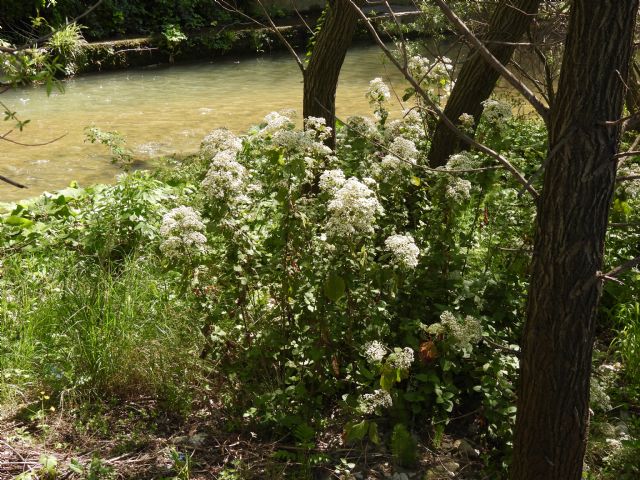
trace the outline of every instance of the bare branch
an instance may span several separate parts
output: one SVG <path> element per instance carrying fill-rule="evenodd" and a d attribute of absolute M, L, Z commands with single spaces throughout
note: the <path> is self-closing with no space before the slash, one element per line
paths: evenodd
<path fill-rule="evenodd" d="M 26 147 L 32 147 L 43 146 L 51 144 L 65 137 L 68 134 L 66 133 L 58 137 L 48 141 L 40 143 L 24 143 L 13 140 L 7 137 L 13 130 L 12 130 L 0 137 L 0 141 L 6 141 L 13 144 Z"/>
<path fill-rule="evenodd" d="M 438 116 L 448 128 L 449 128 L 463 141 L 471 146 L 493 158 L 503 165 L 528 192 L 536 199 L 539 197 L 538 192 L 529 184 L 524 176 L 504 157 L 490 148 L 478 142 L 457 128 L 457 126 L 447 117 L 439 106 L 431 100 L 429 96 L 405 67 L 398 61 L 387 47 L 378 34 L 374 26 L 366 15 L 353 0 L 349 0 L 371 34 L 374 40 L 383 52 L 402 74 L 415 90 Z"/>
<path fill-rule="evenodd" d="M 598 277 L 603 279 L 614 280 L 621 275 L 627 271 L 639 265 L 640 265 L 640 255 L 634 258 L 625 262 L 619 266 L 613 269 L 606 273 L 599 273 Z"/>
<path fill-rule="evenodd" d="M 291 44 L 287 41 L 273 21 L 271 17 L 264 6 L 261 0 L 257 0 L 257 2 L 260 6 L 270 25 L 271 29 L 276 35 L 282 43 L 287 49 L 293 57 L 301 71 L 304 76 L 305 68 L 303 63 L 297 54 L 295 50 Z"/>
<path fill-rule="evenodd" d="M 632 175 L 628 176 L 622 176 L 617 178 L 616 181 L 617 182 L 630 181 L 634 180 L 638 180 L 640 179 L 640 175 Z"/>
<path fill-rule="evenodd" d="M 0 175 L 0 181 L 2 181 L 18 188 L 24 189 L 29 187 L 24 185 L 10 179 L 4 176 Z"/>
<path fill-rule="evenodd" d="M 533 92 L 510 72 L 487 48 L 468 28 L 462 21 L 449 7 L 443 0 L 434 0 L 438 5 L 445 15 L 478 51 L 479 54 L 493 67 L 530 103 L 547 124 L 549 120 L 549 109 L 540 102 Z"/>

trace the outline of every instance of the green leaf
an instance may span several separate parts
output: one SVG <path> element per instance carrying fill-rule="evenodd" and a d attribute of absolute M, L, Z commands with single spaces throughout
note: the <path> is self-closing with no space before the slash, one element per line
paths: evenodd
<path fill-rule="evenodd" d="M 369 422 L 366 420 L 359 422 L 349 422 L 345 427 L 345 438 L 347 443 L 363 440 L 365 436 L 369 430 Z"/>
<path fill-rule="evenodd" d="M 334 302 L 337 301 L 344 296 L 346 289 L 346 284 L 343 278 L 336 274 L 332 272 L 327 279 L 324 285 L 324 292 L 327 297 Z"/>
<path fill-rule="evenodd" d="M 8 225 L 14 226 L 18 226 L 24 228 L 28 227 L 33 225 L 33 221 L 30 220 L 25 218 L 13 215 L 11 215 L 5 219 L 4 223 Z"/>
<path fill-rule="evenodd" d="M 380 443 L 380 440 L 378 432 L 378 427 L 377 423 L 373 422 L 370 422 L 369 430 L 368 432 L 369 438 L 371 442 L 377 445 Z"/>
<path fill-rule="evenodd" d="M 403 101 L 406 101 L 413 97 L 415 94 L 415 90 L 411 88 L 408 88 L 405 92 L 402 98 Z"/>
<path fill-rule="evenodd" d="M 419 186 L 421 185 L 421 181 L 419 177 L 415 176 L 411 176 L 410 182 L 415 186 Z"/>
<path fill-rule="evenodd" d="M 380 381 L 380 385 L 382 389 L 388 392 L 391 390 L 396 380 L 396 374 L 395 370 L 384 370 L 381 376 Z"/>

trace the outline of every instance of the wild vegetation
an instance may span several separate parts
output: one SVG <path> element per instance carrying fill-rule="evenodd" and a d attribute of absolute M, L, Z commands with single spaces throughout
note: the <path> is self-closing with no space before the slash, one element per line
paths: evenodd
<path fill-rule="evenodd" d="M 614 71 L 594 72 L 596 80 L 572 85 L 576 37 L 590 29 L 569 29 L 562 76 L 556 90 L 550 70 L 546 102 L 560 107 L 550 110 L 533 96 L 534 113 L 525 114 L 513 97 L 472 98 L 482 109 L 453 118 L 459 139 L 472 136 L 473 150 L 456 152 L 435 168 L 428 160 L 437 131 L 448 120 L 439 109 L 455 95 L 453 64 L 448 58 L 427 59 L 403 40 L 392 60 L 411 84 L 395 96 L 416 102 L 397 119 L 388 114 L 392 93 L 381 78 L 373 79 L 366 93 L 373 115 L 332 122 L 307 114 L 298 124 L 294 112 L 272 112 L 242 136 L 220 128 L 203 138 L 198 156 L 166 161 L 153 172 L 125 172 L 114 185 L 78 186 L 2 207 L 0 232 L 0 399 L 5 411 L 0 428 L 0 478 L 218 478 L 222 479 L 277 478 L 508 478 L 535 478 L 523 470 L 542 451 L 521 452 L 561 426 L 550 406 L 561 400 L 575 413 L 566 423 L 566 445 L 553 444 L 556 462 L 534 466 L 541 471 L 575 470 L 586 479 L 638 478 L 640 437 L 640 274 L 637 269 L 639 212 L 637 132 L 618 128 L 623 89 Z M 34 51 L 23 57 L 12 53 L 5 74 L 9 83 L 52 78 L 50 62 L 33 63 Z M 558 129 L 601 103 L 607 122 L 581 125 L 567 142 Z M 122 137 L 92 129 L 88 138 L 109 147 L 117 162 L 129 163 Z M 587 255 L 577 272 L 599 265 L 597 272 L 559 277 L 553 268 L 578 256 Z M 75 42 L 62 32 L 49 39 L 58 56 L 73 59 Z M 585 183 L 601 173 L 591 211 L 579 211 Z M 570 246 L 589 215 L 608 224 Z M 550 278 L 566 279 L 555 288 L 570 291 L 548 310 Z M 585 13 L 589 0 L 577 0 L 572 22 L 581 26 L 591 21 Z M 599 59 L 626 68 L 625 49 L 616 43 L 615 54 Z M 548 257 L 548 238 L 556 238 L 559 258 Z M 576 92 L 593 100 L 587 105 L 569 101 Z M 590 434 L 584 463 L 580 443 L 586 440 L 585 415 Z M 587 90 L 612 75 L 606 91 Z M 605 251 L 591 248 L 601 231 Z M 620 13 L 599 4 L 605 19 Z M 538 382 L 550 383 L 548 392 L 530 387 Z M 549 371 L 531 371 L 543 359 Z M 626 1 L 624 5 L 636 14 L 638 2 Z M 563 223 L 566 208 L 577 223 Z M 528 97 L 526 87 L 516 79 L 513 84 Z M 6 118 L 25 127 L 13 111 Z M 560 376 L 576 388 L 555 384 Z M 579 170 L 593 164 L 595 173 Z"/>

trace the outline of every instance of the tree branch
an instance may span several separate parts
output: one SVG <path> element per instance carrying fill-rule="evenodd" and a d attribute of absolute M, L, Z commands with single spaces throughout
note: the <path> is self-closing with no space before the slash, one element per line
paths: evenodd
<path fill-rule="evenodd" d="M 490 148 L 478 142 L 457 128 L 457 126 L 446 116 L 442 110 L 429 96 L 405 67 L 398 61 L 387 47 L 378 34 L 374 26 L 366 15 L 353 0 L 348 0 L 352 5 L 365 24 L 376 43 L 387 57 L 402 74 L 415 90 L 438 116 L 446 126 L 452 130 L 460 139 L 471 146 L 493 158 L 503 165 L 526 190 L 532 195 L 534 199 L 538 199 L 539 195 L 537 191 L 529 184 L 524 176 L 504 157 Z"/>
<path fill-rule="evenodd" d="M 445 15 L 458 30 L 462 34 L 466 37 L 469 42 L 477 49 L 479 54 L 507 80 L 534 108 L 542 118 L 547 125 L 549 121 L 549 109 L 540 102 L 532 91 L 512 74 L 487 48 L 469 29 L 462 21 L 449 7 L 443 0 L 434 0 Z"/>
<path fill-rule="evenodd" d="M 615 280 L 621 275 L 627 271 L 639 265 L 640 265 L 640 255 L 634 258 L 625 262 L 619 266 L 613 269 L 606 273 L 599 272 L 598 277 L 604 279 Z"/>
<path fill-rule="evenodd" d="M 4 176 L 0 175 L 0 181 L 2 181 L 18 188 L 24 189 L 29 187 L 24 185 L 10 179 Z"/>

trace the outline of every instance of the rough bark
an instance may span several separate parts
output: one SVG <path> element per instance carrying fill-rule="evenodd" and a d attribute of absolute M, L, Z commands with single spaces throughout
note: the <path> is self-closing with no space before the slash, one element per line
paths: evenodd
<path fill-rule="evenodd" d="M 605 126 L 604 121 L 620 119 L 624 97 L 624 84 L 629 66 L 638 0 L 575 0 L 572 7 L 556 101 L 551 113 L 549 151 L 554 153 L 547 164 L 539 209 L 526 323 L 524 332 L 513 461 L 511 471 L 511 480 L 577 480 L 581 478 L 589 421 L 589 388 L 596 313 L 602 282 L 598 274 L 602 265 L 607 219 L 615 182 L 616 164 L 612 159 L 618 148 L 619 125 Z"/>
<path fill-rule="evenodd" d="M 455 123 L 463 112 L 474 116 L 477 125 L 483 109 L 481 102 L 490 97 L 500 74 L 475 51 L 471 51 L 461 69 L 444 111 L 445 115 Z M 490 51 L 505 66 L 510 60 L 516 47 L 512 45 L 505 45 L 504 42 L 518 42 L 529 27 L 537 12 L 542 0 L 506 0 L 499 3 L 491 17 L 488 31 L 483 40 Z M 435 129 L 429 154 L 429 163 L 433 168 L 445 165 L 450 156 L 465 147 L 457 136 L 440 120 Z"/>
<path fill-rule="evenodd" d="M 335 98 L 340 71 L 357 25 L 358 15 L 349 0 L 329 0 L 324 24 L 317 35 L 310 59 L 304 73 L 303 112 L 304 119 L 310 116 L 325 118 L 328 126 L 332 127 L 333 133 L 326 143 L 333 149 L 335 146 Z"/>

